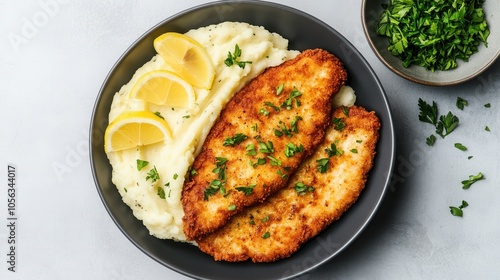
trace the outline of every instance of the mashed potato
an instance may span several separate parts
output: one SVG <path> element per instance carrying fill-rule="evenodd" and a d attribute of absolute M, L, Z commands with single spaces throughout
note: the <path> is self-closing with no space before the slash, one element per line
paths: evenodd
<path fill-rule="evenodd" d="M 164 239 L 185 240 L 182 228 L 183 209 L 180 200 L 185 176 L 212 125 L 223 107 L 238 90 L 268 67 L 275 66 L 296 56 L 299 52 L 287 50 L 289 42 L 279 35 L 268 31 L 263 28 L 243 23 L 225 22 L 217 25 L 213 25 L 189 31 L 185 34 L 196 40 L 205 47 L 214 65 L 216 74 L 213 86 L 209 91 L 196 88 L 196 107 L 189 111 L 183 109 L 152 105 L 129 97 L 129 92 L 139 77 L 148 71 L 169 68 L 160 56 L 156 55 L 135 73 L 131 80 L 115 94 L 109 116 L 110 121 L 123 112 L 135 110 L 148 110 L 161 113 L 172 129 L 172 141 L 131 150 L 107 153 L 113 169 L 112 179 L 126 204 L 132 209 L 135 216 L 142 221 L 152 235 Z M 241 61 L 253 61 L 243 69 L 237 66 L 227 67 L 224 63 L 229 51 L 233 52 L 237 43 L 242 51 Z M 154 167 L 155 166 L 161 179 L 156 182 L 146 181 L 147 172 Z M 138 172 L 136 163 L 136 159 L 147 160 L 150 164 Z M 160 198 L 157 188 L 164 188 L 165 199 Z"/>

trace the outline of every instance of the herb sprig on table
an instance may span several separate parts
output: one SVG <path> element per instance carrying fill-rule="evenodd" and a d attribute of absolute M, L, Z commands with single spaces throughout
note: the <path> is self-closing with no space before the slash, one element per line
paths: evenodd
<path fill-rule="evenodd" d="M 389 45 L 388 50 L 394 55 L 400 58 L 404 67 L 408 67 L 413 64 L 420 65 L 431 71 L 452 69 L 457 67 L 457 59 L 467 61 L 469 57 L 478 51 L 478 47 L 481 41 L 487 46 L 487 39 L 490 33 L 482 6 L 485 0 L 422 0 L 418 1 L 398 0 L 391 0 L 389 4 L 383 6 L 384 10 L 377 26 L 376 33 L 389 38 Z"/>

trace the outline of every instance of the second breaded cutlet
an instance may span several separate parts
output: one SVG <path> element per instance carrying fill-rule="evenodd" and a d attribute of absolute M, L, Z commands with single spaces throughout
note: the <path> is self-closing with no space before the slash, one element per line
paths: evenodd
<path fill-rule="evenodd" d="M 184 232 L 189 241 L 222 227 L 229 218 L 249 206 L 261 201 L 286 185 L 290 174 L 294 173 L 301 161 L 313 152 L 323 139 L 324 132 L 329 123 L 331 111 L 331 99 L 345 83 L 347 74 L 341 62 L 338 58 L 323 49 L 305 50 L 295 58 L 275 67 L 271 67 L 254 79 L 233 97 L 222 111 L 207 137 L 199 154 L 192 165 L 192 170 L 195 175 L 184 185 L 182 196 Z"/>
<path fill-rule="evenodd" d="M 329 128 L 324 141 L 313 155 L 303 162 L 286 187 L 282 189 L 262 203 L 246 209 L 235 216 L 223 227 L 213 233 L 196 240 L 200 249 L 213 256 L 217 260 L 236 262 L 250 259 L 255 262 L 271 262 L 288 257 L 299 249 L 301 245 L 319 233 L 336 220 L 357 200 L 364 187 L 375 156 L 375 149 L 379 136 L 380 123 L 374 112 L 368 112 L 363 108 L 355 106 L 346 111 L 341 107 L 335 110 L 333 116 L 334 124 Z"/>

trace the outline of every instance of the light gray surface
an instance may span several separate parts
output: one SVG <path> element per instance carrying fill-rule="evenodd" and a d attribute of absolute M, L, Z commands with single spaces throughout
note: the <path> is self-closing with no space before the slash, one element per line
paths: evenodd
<path fill-rule="evenodd" d="M 0 1 L 0 128 L 0 203 L 0 224 L 7 224 L 7 164 L 12 163 L 17 166 L 18 222 L 17 273 L 7 272 L 7 226 L 0 227 L 0 279 L 189 279 L 156 263 L 131 244 L 112 222 L 98 196 L 91 176 L 88 152 L 88 130 L 93 104 L 102 82 L 113 64 L 135 39 L 160 21 L 180 11 L 207 1 L 122 1 L 114 0 L 70 1 L 43 0 L 39 1 Z M 326 22 L 352 42 L 371 64 L 384 86 L 391 104 L 396 128 L 398 156 L 392 187 L 381 210 L 362 236 L 335 259 L 300 279 L 468 279 L 494 279 L 500 275 L 500 245 L 497 241 L 500 233 L 498 198 L 499 130 L 500 61 L 476 79 L 463 85 L 446 88 L 435 88 L 413 84 L 392 73 L 379 62 L 366 42 L 361 26 L 360 14 L 361 0 L 325 1 L 275 1 L 304 11 Z M 451 111 L 458 115 L 461 122 L 457 130 L 445 139 L 438 139 L 434 147 L 425 146 L 425 138 L 434 131 L 430 125 L 418 121 L 418 98 L 437 103 L 442 114 Z M 487 179 L 477 183 L 468 190 L 462 190 L 460 181 L 482 171 Z M 448 205 L 458 206 L 464 198 L 471 205 L 464 209 L 464 218 L 450 216 Z M 470 104 L 461 112 L 454 103 L 458 96 L 468 100 Z M 452 145 L 458 141 L 470 149 L 462 153 Z M 491 103 L 491 109 L 484 108 L 485 103 Z M 492 132 L 485 132 L 485 126 L 489 126 Z"/>

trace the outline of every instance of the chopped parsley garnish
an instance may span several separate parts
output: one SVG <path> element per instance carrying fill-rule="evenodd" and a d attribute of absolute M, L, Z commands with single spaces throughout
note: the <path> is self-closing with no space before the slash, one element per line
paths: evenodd
<path fill-rule="evenodd" d="M 489 108 L 492 106 L 490 105 L 492 104 L 488 103 L 484 105 L 485 108 Z"/>
<path fill-rule="evenodd" d="M 204 200 L 206 200 L 207 201 L 209 197 L 214 195 L 218 192 L 220 192 L 223 194 L 227 193 L 225 191 L 224 184 L 226 183 L 222 181 L 217 179 L 214 179 L 204 191 Z"/>
<path fill-rule="evenodd" d="M 468 61 L 471 55 L 478 51 L 478 47 L 481 41 L 487 46 L 487 39 L 490 33 L 482 6 L 484 0 L 457 1 L 429 0 L 412 1 L 404 0 L 393 0 L 385 6 L 379 22 L 376 27 L 376 33 L 389 38 L 389 45 L 388 50 L 395 56 L 401 58 L 403 67 L 408 67 L 413 64 L 422 66 L 431 71 L 452 69 L 457 67 L 457 59 Z"/>
<path fill-rule="evenodd" d="M 228 210 L 231 211 L 237 210 L 236 209 L 236 205 L 234 204 L 232 204 L 228 206 Z"/>
<path fill-rule="evenodd" d="M 280 107 L 277 106 L 270 102 L 264 102 L 264 105 L 270 107 L 276 111 L 274 112 L 280 112 Z"/>
<path fill-rule="evenodd" d="M 343 129 L 344 129 L 346 125 L 343 118 L 335 118 L 333 119 L 334 129 L 338 131 L 343 131 Z"/>
<path fill-rule="evenodd" d="M 161 199 L 165 199 L 165 192 L 163 188 L 162 187 L 158 187 L 157 192 L 157 194 Z"/>
<path fill-rule="evenodd" d="M 182 118 L 187 119 L 191 118 L 190 117 L 190 115 L 185 115 L 183 116 L 182 117 Z"/>
<path fill-rule="evenodd" d="M 144 160 L 137 159 L 136 162 L 137 166 L 137 170 L 139 171 L 141 170 L 149 164 L 149 162 Z"/>
<path fill-rule="evenodd" d="M 283 108 L 287 109 L 285 110 L 291 110 L 293 107 L 294 102 L 296 107 L 301 107 L 301 103 L 299 99 L 297 98 L 299 97 L 303 94 L 294 87 L 292 91 L 290 93 L 288 98 L 282 103 L 280 107 Z"/>
<path fill-rule="evenodd" d="M 251 159 L 249 162 L 249 164 L 254 168 L 255 168 L 260 165 L 264 165 L 266 163 L 266 159 L 264 158 L 259 158 L 258 157 L 257 162 L 254 163 Z"/>
<path fill-rule="evenodd" d="M 433 146 L 436 140 L 435 134 L 434 136 L 433 134 L 431 135 L 430 136 L 426 138 L 426 144 L 430 146 Z"/>
<path fill-rule="evenodd" d="M 252 126 L 251 129 L 256 132 L 258 131 L 258 125 L 256 124 Z"/>
<path fill-rule="evenodd" d="M 273 143 L 270 141 L 266 142 L 268 143 L 262 142 L 260 142 L 259 145 L 259 152 L 264 153 L 273 153 L 274 151 Z"/>
<path fill-rule="evenodd" d="M 216 168 L 211 172 L 218 174 L 218 178 L 222 180 L 226 180 L 226 174 L 225 174 L 227 158 L 221 157 L 216 157 Z"/>
<path fill-rule="evenodd" d="M 349 111 L 348 107 L 344 106 L 342 106 L 343 112 L 346 117 L 349 117 Z"/>
<path fill-rule="evenodd" d="M 292 132 L 287 126 L 284 122 L 280 121 L 279 124 L 278 129 L 274 129 L 274 134 L 278 137 L 282 137 L 280 136 L 286 135 L 287 137 L 291 137 L 293 136 Z"/>
<path fill-rule="evenodd" d="M 300 120 L 302 120 L 302 117 L 298 116 L 296 116 L 294 120 L 291 123 L 291 130 L 292 132 L 297 134 L 298 132 L 297 122 Z"/>
<path fill-rule="evenodd" d="M 241 56 L 242 52 L 237 43 L 235 46 L 234 53 L 228 52 L 228 55 L 225 61 L 224 60 L 225 65 L 229 67 L 234 65 L 238 65 L 240 68 L 244 69 L 246 64 L 252 64 L 252 62 L 250 61 L 238 61 L 238 60 Z"/>
<path fill-rule="evenodd" d="M 242 192 L 247 196 L 251 195 L 253 193 L 253 189 L 254 189 L 256 185 L 254 184 L 250 184 L 252 185 L 237 187 L 235 188 L 236 190 Z"/>
<path fill-rule="evenodd" d="M 302 144 L 301 144 L 298 146 L 290 142 L 285 147 L 284 153 L 286 157 L 293 157 L 296 153 L 303 152 L 304 148 Z"/>
<path fill-rule="evenodd" d="M 359 153 L 358 152 L 358 150 L 354 148 L 355 149 L 351 149 L 350 151 L 355 154 Z"/>
<path fill-rule="evenodd" d="M 303 182 L 297 182 L 294 188 L 296 192 L 300 195 L 304 195 L 309 192 L 309 193 L 314 191 L 315 189 L 314 187 L 305 185 Z"/>
<path fill-rule="evenodd" d="M 284 83 L 280 84 L 280 85 L 276 87 L 276 95 L 277 95 L 279 96 L 282 92 L 284 88 Z"/>
<path fill-rule="evenodd" d="M 253 144 L 248 144 L 246 147 L 246 155 L 251 156 L 253 156 L 257 154 L 257 151 L 255 149 L 255 145 Z"/>
<path fill-rule="evenodd" d="M 452 206 L 449 207 L 450 209 L 451 214 L 454 216 L 462 217 L 463 215 L 463 210 L 461 210 L 469 205 L 465 200 L 462 200 L 462 204 L 458 207 Z"/>
<path fill-rule="evenodd" d="M 146 179 L 147 182 L 150 178 L 152 183 L 153 183 L 160 179 L 160 176 L 157 170 L 155 165 L 147 174 Z"/>
<path fill-rule="evenodd" d="M 269 116 L 270 112 L 264 108 L 261 108 L 258 112 L 258 114 L 266 116 Z"/>
<path fill-rule="evenodd" d="M 261 222 L 265 223 L 266 222 L 270 220 L 270 215 L 269 215 L 265 216 L 265 217 L 261 219 Z"/>
<path fill-rule="evenodd" d="M 326 148 L 325 151 L 328 155 L 330 157 L 335 156 L 339 156 L 343 154 L 343 151 L 338 149 L 336 146 L 337 142 L 336 140 L 335 142 L 330 145 L 330 148 Z"/>
<path fill-rule="evenodd" d="M 267 156 L 267 157 L 270 161 L 271 166 L 281 166 L 282 164 L 281 160 L 278 159 L 272 156 Z"/>
<path fill-rule="evenodd" d="M 444 138 L 448 135 L 455 130 L 459 123 L 459 121 L 458 117 L 454 115 L 450 112 L 447 113 L 449 114 L 440 116 L 439 120 L 436 126 L 436 133 L 442 137 L 443 138 Z"/>
<path fill-rule="evenodd" d="M 491 132 L 490 131 L 490 130 L 489 126 L 487 126 L 485 127 L 485 131 Z"/>
<path fill-rule="evenodd" d="M 456 106 L 461 110 L 463 110 L 465 106 L 468 106 L 468 101 L 460 97 L 457 97 Z"/>
<path fill-rule="evenodd" d="M 328 169 L 329 161 L 331 159 L 327 158 L 322 158 L 315 161 L 318 163 L 318 171 L 321 173 L 326 173 Z"/>
<path fill-rule="evenodd" d="M 266 231 L 262 236 L 263 239 L 266 239 L 270 237 L 270 232 Z"/>
<path fill-rule="evenodd" d="M 480 172 L 476 175 L 470 175 L 468 180 L 464 180 L 461 182 L 463 186 L 462 187 L 463 189 L 467 189 L 470 188 L 471 185 L 480 180 L 484 180 L 485 179 L 484 175 Z"/>
<path fill-rule="evenodd" d="M 229 146 L 233 147 L 238 144 L 239 144 L 249 138 L 248 136 L 241 133 L 238 133 L 233 136 L 234 137 L 229 137 L 224 140 L 223 145 L 224 146 Z"/>
<path fill-rule="evenodd" d="M 157 111 L 153 113 L 162 119 L 164 119 L 164 118 L 161 114 L 161 113 Z"/>
<path fill-rule="evenodd" d="M 455 143 L 454 146 L 458 149 L 462 151 L 467 151 L 467 147 L 460 143 Z"/>

